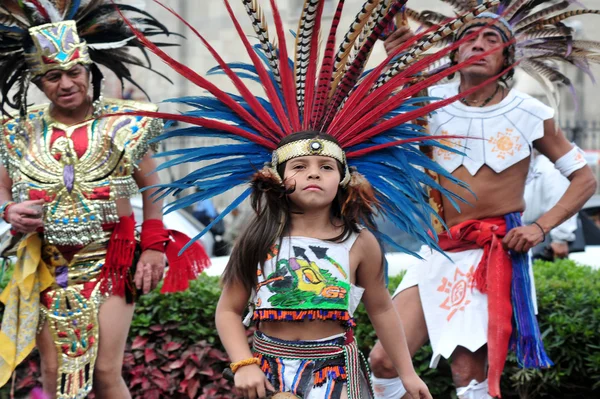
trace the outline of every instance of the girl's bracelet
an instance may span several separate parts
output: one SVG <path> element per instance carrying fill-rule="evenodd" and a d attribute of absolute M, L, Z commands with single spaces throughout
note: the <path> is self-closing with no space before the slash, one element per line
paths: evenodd
<path fill-rule="evenodd" d="M 239 368 L 250 365 L 256 364 L 256 365 L 260 364 L 260 360 L 257 358 L 252 358 L 246 359 L 238 362 L 232 363 L 231 362 L 230 367 L 233 373 L 236 373 Z"/>

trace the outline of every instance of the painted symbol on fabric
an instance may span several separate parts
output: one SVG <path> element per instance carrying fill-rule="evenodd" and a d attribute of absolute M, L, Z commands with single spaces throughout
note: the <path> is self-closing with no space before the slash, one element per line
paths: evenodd
<path fill-rule="evenodd" d="M 438 306 L 441 308 L 449 311 L 447 318 L 449 322 L 458 311 L 464 311 L 466 307 L 471 303 L 470 299 L 468 298 L 473 287 L 473 276 L 475 267 L 471 266 L 468 272 L 465 274 L 457 267 L 452 281 L 445 277 L 442 280 L 440 285 L 437 289 L 438 292 L 442 292 L 448 294 L 447 298 Z"/>
<path fill-rule="evenodd" d="M 507 156 L 513 156 L 522 149 L 522 144 L 518 143 L 520 142 L 520 135 L 515 133 L 513 129 L 507 128 L 505 132 L 498 132 L 495 137 L 493 136 L 488 139 L 488 143 L 493 146 L 491 152 L 493 153 L 497 153 L 497 158 L 505 160 Z"/>
<path fill-rule="evenodd" d="M 438 139 L 439 143 L 447 147 L 451 148 L 449 149 L 436 147 L 435 150 L 435 156 L 436 160 L 445 160 L 447 161 L 452 159 L 457 154 L 450 149 L 457 149 L 461 146 L 457 140 L 445 139 Z M 442 136 L 450 136 L 450 132 L 446 130 L 442 130 L 440 134 Z"/>
<path fill-rule="evenodd" d="M 579 151 L 578 151 L 576 156 L 575 157 L 575 161 L 579 163 L 580 162 L 585 162 L 585 160 L 583 154 Z"/>
<path fill-rule="evenodd" d="M 293 245 L 294 256 L 287 259 L 278 259 L 275 271 L 269 274 L 264 281 L 259 283 L 258 288 L 266 285 L 273 294 L 267 299 L 271 305 L 277 307 L 297 307 L 309 309 L 320 308 L 338 307 L 347 303 L 350 287 L 347 281 L 347 273 L 338 262 L 327 255 L 328 248 L 309 246 L 308 249 Z M 318 262 L 325 261 L 333 267 L 329 270 L 319 267 Z M 338 275 L 343 278 L 334 277 L 334 272 Z M 316 259 L 311 259 L 311 252 Z"/>

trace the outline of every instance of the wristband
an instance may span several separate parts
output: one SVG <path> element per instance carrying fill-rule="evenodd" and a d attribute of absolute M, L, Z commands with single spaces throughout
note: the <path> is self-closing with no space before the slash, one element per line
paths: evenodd
<path fill-rule="evenodd" d="M 6 218 L 7 212 L 10 207 L 16 203 L 12 201 L 7 201 L 1 205 L 0 206 L 0 217 L 5 221 L 8 223 L 8 221 Z"/>
<path fill-rule="evenodd" d="M 141 250 L 144 251 L 148 249 L 158 251 L 164 253 L 166 244 L 170 239 L 168 230 L 167 232 L 162 221 L 158 219 L 150 219 L 143 221 L 140 239 Z"/>
<path fill-rule="evenodd" d="M 260 359 L 256 358 L 251 358 L 247 359 L 237 362 L 229 364 L 231 369 L 234 374 L 235 374 L 239 368 L 246 366 L 255 364 L 258 365 L 260 364 Z"/>

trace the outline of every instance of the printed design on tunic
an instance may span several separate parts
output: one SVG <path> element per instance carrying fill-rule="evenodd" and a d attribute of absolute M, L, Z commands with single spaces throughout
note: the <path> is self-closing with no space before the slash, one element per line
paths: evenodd
<path fill-rule="evenodd" d="M 493 136 L 488 139 L 488 143 L 492 145 L 491 153 L 497 153 L 497 158 L 504 160 L 508 156 L 512 157 L 521 150 L 522 146 L 519 142 L 521 137 L 518 133 L 514 133 L 514 129 L 506 128 L 505 132 L 498 132 L 495 137 Z"/>
<path fill-rule="evenodd" d="M 473 278 L 475 267 L 471 266 L 467 273 L 463 273 L 458 266 L 455 271 L 453 281 L 443 276 L 440 286 L 437 289 L 438 292 L 442 292 L 448 294 L 447 298 L 438 306 L 441 308 L 449 311 L 447 318 L 449 322 L 458 311 L 464 311 L 465 309 L 471 302 L 468 297 L 473 287 Z"/>
<path fill-rule="evenodd" d="M 328 248 L 316 246 L 309 246 L 305 248 L 298 246 L 292 246 L 293 256 L 288 259 L 279 258 L 276 263 L 274 271 L 265 277 L 264 281 L 259 282 L 257 289 L 266 286 L 272 294 L 268 299 L 269 305 L 281 308 L 324 309 L 332 309 L 347 305 L 347 296 L 350 290 L 347 273 L 339 263 L 327 254 Z M 329 270 L 319 267 L 316 261 L 329 263 L 333 267 Z M 334 273 L 340 277 L 336 277 Z"/>
<path fill-rule="evenodd" d="M 436 158 L 439 160 L 443 160 L 447 161 L 451 159 L 458 154 L 449 149 L 437 147 L 435 148 Z M 461 147 L 459 143 L 456 139 L 438 139 L 439 143 L 443 145 L 452 149 L 457 149 Z M 450 132 L 446 130 L 442 130 L 440 134 L 442 136 L 450 136 Z"/>

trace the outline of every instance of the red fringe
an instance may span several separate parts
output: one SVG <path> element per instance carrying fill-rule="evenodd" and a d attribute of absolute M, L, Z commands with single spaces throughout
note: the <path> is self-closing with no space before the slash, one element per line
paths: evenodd
<path fill-rule="evenodd" d="M 148 249 L 159 251 L 165 253 L 169 266 L 164 281 L 161 293 L 185 291 L 189 286 L 189 282 L 196 279 L 203 270 L 210 265 L 210 260 L 203 247 L 199 242 L 195 242 L 180 255 L 178 254 L 181 250 L 191 239 L 184 234 L 175 230 L 166 230 L 162 221 L 157 219 L 151 219 L 143 222 L 142 226 L 141 241 L 142 252 Z"/>
<path fill-rule="evenodd" d="M 102 293 L 107 293 L 124 297 L 127 288 L 132 289 L 130 279 L 127 272 L 133 263 L 136 245 L 135 236 L 135 220 L 133 216 L 121 217 L 118 222 L 114 227 L 108 246 L 105 262 L 100 275 L 100 289 Z"/>
<path fill-rule="evenodd" d="M 169 240 L 167 243 L 165 252 L 169 266 L 164 281 L 161 293 L 185 291 L 189 286 L 189 282 L 196 279 L 199 274 L 211 264 L 209 258 L 200 242 L 196 241 L 179 256 L 181 249 L 191 240 L 188 236 L 175 230 L 168 230 Z"/>

